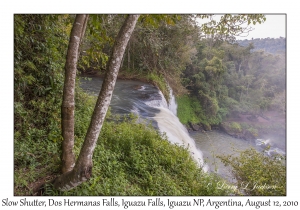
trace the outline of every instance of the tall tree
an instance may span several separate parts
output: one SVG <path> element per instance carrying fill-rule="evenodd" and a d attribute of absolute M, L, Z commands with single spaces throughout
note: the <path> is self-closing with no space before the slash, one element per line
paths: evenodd
<path fill-rule="evenodd" d="M 74 101 L 75 93 L 75 84 L 77 67 L 77 63 L 79 55 L 79 47 L 83 37 L 86 26 L 88 15 L 76 15 L 76 16 L 70 36 L 70 39 L 66 58 L 65 71 L 65 77 L 63 93 L 63 100 L 61 109 L 62 117 L 62 134 L 63 138 L 62 149 L 62 174 L 72 170 L 75 164 L 75 156 L 73 152 L 74 142 L 74 117 L 75 99 Z"/>
<path fill-rule="evenodd" d="M 104 120 L 106 114 L 109 106 L 119 70 L 124 53 L 128 42 L 135 27 L 137 21 L 140 15 L 128 15 L 123 25 L 120 30 L 118 35 L 115 41 L 109 61 L 107 65 L 107 70 L 102 86 L 101 90 L 98 97 L 92 117 L 91 122 L 78 158 L 74 168 L 70 171 L 63 174 L 55 180 L 54 184 L 55 188 L 63 191 L 71 189 L 79 185 L 90 178 L 92 174 L 92 165 L 93 167 L 92 158 L 93 154 Z"/>

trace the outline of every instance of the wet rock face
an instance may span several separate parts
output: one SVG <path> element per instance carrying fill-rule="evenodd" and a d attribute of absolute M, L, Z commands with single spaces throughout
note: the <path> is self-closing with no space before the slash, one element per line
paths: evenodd
<path fill-rule="evenodd" d="M 187 126 L 188 131 L 200 131 L 204 132 L 207 131 L 211 131 L 212 129 L 211 125 L 207 125 L 199 123 L 200 124 L 194 124 L 189 122 L 189 124 Z M 218 127 L 214 127 L 214 129 L 218 129 Z"/>
<path fill-rule="evenodd" d="M 246 119 L 252 122 L 257 122 L 258 120 L 257 116 L 253 115 L 251 115 L 245 118 L 248 118 Z"/>
<path fill-rule="evenodd" d="M 204 131 L 211 131 L 212 130 L 211 125 L 207 125 L 203 124 L 203 127 Z"/>
<path fill-rule="evenodd" d="M 199 125 L 195 124 L 189 123 L 190 128 L 194 131 L 199 131 L 201 128 Z"/>
<path fill-rule="evenodd" d="M 142 85 L 136 85 L 132 87 L 134 88 L 132 89 L 137 90 L 141 90 L 142 89 Z"/>
<path fill-rule="evenodd" d="M 243 130 L 243 133 L 242 138 L 246 140 L 253 140 L 257 138 L 251 133 L 251 132 L 247 130 Z"/>

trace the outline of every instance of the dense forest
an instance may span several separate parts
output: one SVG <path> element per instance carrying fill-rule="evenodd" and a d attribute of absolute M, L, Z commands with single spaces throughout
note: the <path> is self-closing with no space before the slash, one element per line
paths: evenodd
<path fill-rule="evenodd" d="M 246 40 L 238 40 L 237 42 L 242 46 L 248 46 L 251 42 L 254 46 L 254 48 L 253 50 L 257 51 L 262 50 L 266 52 L 266 53 L 279 54 L 284 54 L 286 50 L 286 39 L 282 37 L 278 38 L 258 38 L 250 40 L 244 39 Z"/>
<path fill-rule="evenodd" d="M 230 195 L 234 194 L 271 195 L 285 195 L 285 167 L 280 158 L 266 157 L 252 150 L 241 153 L 240 160 L 222 156 L 222 160 L 233 167 L 241 183 L 248 180 L 266 181 L 270 184 L 283 186 L 270 191 L 244 192 L 218 188 L 217 183 L 224 180 L 213 174 L 206 173 L 193 162 L 185 148 L 170 144 L 167 140 L 154 129 L 142 124 L 137 124 L 134 115 L 119 121 L 108 110 L 93 156 L 93 175 L 85 182 L 71 190 L 64 191 L 52 185 L 54 180 L 61 176 L 61 168 L 65 161 L 61 156 L 64 149 L 65 110 L 61 107 L 64 102 L 64 86 L 67 76 L 69 50 L 71 45 L 70 35 L 75 29 L 75 15 L 14 15 L 14 179 L 15 195 L 41 194 L 46 195 Z M 178 118 L 188 129 L 209 131 L 213 128 L 222 129 L 229 134 L 240 138 L 253 139 L 274 131 L 281 135 L 285 134 L 286 91 L 285 76 L 285 39 L 265 39 L 235 42 L 234 36 L 248 29 L 239 27 L 240 23 L 262 23 L 266 21 L 264 15 L 224 15 L 219 22 L 213 21 L 209 24 L 197 25 L 197 18 L 209 18 L 209 15 L 144 15 L 139 17 L 122 56 L 118 78 L 145 81 L 153 84 L 160 89 L 168 101 L 170 87 L 175 95 L 178 106 Z M 81 156 L 80 148 L 84 144 L 94 107 L 98 107 L 97 98 L 86 93 L 79 86 L 79 76 L 92 76 L 107 77 L 112 59 L 129 15 L 94 15 L 88 15 L 81 33 L 82 39 L 78 40 L 78 62 L 75 67 L 76 77 L 74 104 L 74 149 L 74 157 Z M 260 172 L 252 173 L 251 164 L 246 157 L 257 160 L 256 164 L 262 164 L 255 170 L 269 171 L 264 178 Z M 241 161 L 241 167 L 235 167 L 237 161 Z M 208 183 L 214 183 L 209 188 Z M 88 170 L 85 174 L 92 172 Z"/>
<path fill-rule="evenodd" d="M 285 54 L 283 53 L 274 55 L 260 51 L 253 51 L 254 47 L 251 43 L 246 47 L 239 46 L 237 43 L 231 44 L 227 42 L 215 42 L 212 40 L 207 39 L 199 41 L 198 45 L 197 58 L 191 63 L 187 67 L 184 71 L 184 85 L 189 91 L 191 104 L 193 104 L 191 120 L 185 119 L 184 123 L 190 122 L 193 123 L 202 123 L 208 125 L 218 124 L 229 118 L 235 118 L 242 115 L 246 116 L 252 121 L 258 121 L 260 117 L 272 121 L 266 116 L 272 112 L 276 112 L 276 116 L 285 115 Z M 259 134 L 255 127 L 249 129 L 256 136 Z M 183 117 L 189 116 L 183 112 Z M 201 104 L 196 102 L 201 100 Z M 188 100 L 182 99 L 186 102 Z M 274 123 L 280 127 L 279 124 Z"/>

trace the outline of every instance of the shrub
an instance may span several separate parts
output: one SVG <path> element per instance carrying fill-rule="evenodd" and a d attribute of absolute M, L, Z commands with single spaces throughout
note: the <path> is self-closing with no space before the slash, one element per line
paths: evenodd
<path fill-rule="evenodd" d="M 46 195 L 103 195 L 117 196 L 120 195 L 142 196 L 185 195 L 227 195 L 232 192 L 226 189 L 218 189 L 217 183 L 221 182 L 221 178 L 204 172 L 197 165 L 191 157 L 187 149 L 177 145 L 171 144 L 167 139 L 152 128 L 142 124 L 135 123 L 135 118 L 127 118 L 122 122 L 106 121 L 103 126 L 93 157 L 93 175 L 91 179 L 74 189 L 67 192 L 60 192 L 53 190 L 51 186 L 46 187 Z M 77 140 L 82 142 L 83 138 Z"/>
<path fill-rule="evenodd" d="M 184 95 L 176 98 L 178 106 L 177 111 L 177 115 L 181 123 L 186 125 L 190 122 L 194 124 L 201 122 L 198 116 L 201 111 L 202 111 L 200 103 L 197 100 L 197 99 L 189 97 L 188 95 Z"/>
<path fill-rule="evenodd" d="M 254 137 L 258 137 L 259 132 L 258 131 L 256 128 L 251 127 L 247 129 Z"/>
<path fill-rule="evenodd" d="M 150 82 L 154 84 L 155 86 L 159 88 L 166 99 L 168 102 L 169 100 L 170 94 L 168 85 L 167 84 L 165 79 L 161 74 L 157 73 L 155 73 L 151 72 L 147 74 L 146 79 Z"/>
<path fill-rule="evenodd" d="M 277 155 L 270 157 L 251 148 L 241 152 L 239 156 L 235 157 L 231 155 L 227 156 L 223 156 L 219 157 L 224 164 L 231 167 L 231 171 L 235 178 L 237 182 L 238 189 L 244 194 L 248 195 L 263 196 L 270 196 L 274 195 L 278 196 L 282 196 L 286 195 L 286 167 L 283 161 L 285 158 L 281 156 Z"/>
<path fill-rule="evenodd" d="M 230 124 L 230 128 L 235 132 L 241 132 L 242 130 L 242 128 L 240 124 L 236 122 L 231 122 Z"/>

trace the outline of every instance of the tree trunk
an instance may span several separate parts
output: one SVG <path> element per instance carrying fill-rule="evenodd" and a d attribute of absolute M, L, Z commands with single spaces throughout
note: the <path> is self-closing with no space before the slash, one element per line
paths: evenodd
<path fill-rule="evenodd" d="M 82 44 L 83 40 L 85 34 L 88 21 L 89 17 L 89 15 L 86 15 L 86 16 L 83 27 L 82 28 L 82 32 L 81 37 L 80 44 Z"/>
<path fill-rule="evenodd" d="M 62 173 L 65 173 L 73 169 L 75 162 L 75 156 L 73 152 L 74 140 L 74 114 L 75 102 L 74 98 L 75 94 L 75 83 L 77 67 L 77 63 L 79 54 L 79 48 L 81 40 L 82 40 L 88 15 L 76 15 L 76 16 L 71 33 L 70 38 L 66 59 L 65 70 L 65 77 L 63 93 L 63 100 L 61 109 L 62 117 L 62 134 L 63 138 L 62 149 Z"/>
<path fill-rule="evenodd" d="M 130 69 L 130 44 L 129 42 L 127 50 L 128 56 L 128 62 L 127 66 L 128 72 Z"/>
<path fill-rule="evenodd" d="M 139 15 L 128 15 L 117 37 L 107 66 L 107 70 L 102 86 L 101 90 L 99 94 L 88 130 L 76 164 L 73 170 L 66 173 L 57 178 L 54 183 L 54 187 L 62 191 L 69 190 L 79 185 L 90 178 L 92 174 L 92 158 L 93 154 L 104 120 L 107 111 L 111 100 L 113 91 L 115 84 L 122 59 L 128 42 L 133 31 Z"/>

